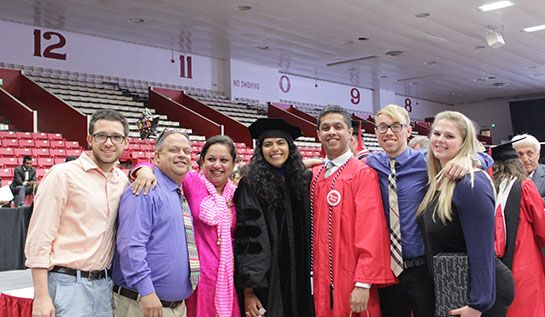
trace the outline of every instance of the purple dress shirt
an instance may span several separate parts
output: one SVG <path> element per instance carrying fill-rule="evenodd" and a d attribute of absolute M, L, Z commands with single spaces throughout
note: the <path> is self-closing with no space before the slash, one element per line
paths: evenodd
<path fill-rule="evenodd" d="M 119 213 L 119 222 L 117 236 L 117 247 L 114 257 L 112 278 L 116 284 L 139 292 L 141 296 L 147 295 L 155 291 L 160 300 L 175 301 L 186 299 L 193 293 L 189 279 L 189 268 L 183 216 L 177 184 L 164 174 L 155 166 L 154 173 L 157 178 L 158 184 L 157 188 L 144 195 L 135 196 L 129 187 L 121 197 Z"/>

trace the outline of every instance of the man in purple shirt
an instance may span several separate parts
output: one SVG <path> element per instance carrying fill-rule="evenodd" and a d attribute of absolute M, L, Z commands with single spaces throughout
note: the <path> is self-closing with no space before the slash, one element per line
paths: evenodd
<path fill-rule="evenodd" d="M 187 135 L 180 132 L 166 130 L 158 138 L 155 147 L 154 173 L 157 178 L 157 188 L 146 195 L 135 196 L 129 187 L 125 192 L 120 202 L 117 244 L 113 267 L 114 293 L 114 316 L 185 316 L 185 306 L 182 302 L 194 292 L 190 280 L 190 271 L 183 211 L 180 199 L 180 186 L 190 166 L 191 147 Z"/>

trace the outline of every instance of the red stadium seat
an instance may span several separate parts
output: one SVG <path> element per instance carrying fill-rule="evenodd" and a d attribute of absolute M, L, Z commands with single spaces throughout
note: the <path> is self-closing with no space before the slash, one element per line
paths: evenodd
<path fill-rule="evenodd" d="M 17 159 L 13 157 L 9 158 L 2 157 L 1 159 L 0 157 L 0 166 L 3 166 L 3 168 L 13 168 L 18 166 L 21 164 L 19 164 Z"/>
<path fill-rule="evenodd" d="M 38 166 L 42 167 L 43 168 L 49 168 L 53 166 L 55 164 L 54 159 L 48 158 L 38 158 L 37 161 Z"/>
<path fill-rule="evenodd" d="M 20 158 L 27 155 L 30 156 L 32 156 L 32 150 L 27 148 L 16 148 L 18 149 L 14 149 L 15 156 L 18 158 Z"/>
<path fill-rule="evenodd" d="M 68 156 L 65 149 L 50 149 L 50 155 L 56 158 L 62 157 L 60 158 L 66 158 Z"/>
<path fill-rule="evenodd" d="M 126 150 L 122 153 L 122 154 L 119 159 L 120 162 L 125 162 L 129 160 L 130 158 L 130 151 Z"/>
<path fill-rule="evenodd" d="M 134 166 L 142 162 L 150 162 L 153 158 L 151 153 L 142 151 L 137 151 L 135 152 L 131 152 L 130 157 Z"/>
<path fill-rule="evenodd" d="M 38 148 L 51 148 L 49 140 L 45 139 L 35 140 L 35 146 Z"/>
<path fill-rule="evenodd" d="M 132 151 L 137 151 L 142 150 L 141 145 L 139 144 L 133 143 L 129 143 L 128 148 L 127 150 Z"/>
<path fill-rule="evenodd" d="M 48 134 L 46 133 L 32 133 L 33 138 L 36 140 L 41 140 L 46 139 L 47 141 L 48 137 Z"/>
<path fill-rule="evenodd" d="M 15 153 L 13 148 L 7 148 L 4 147 L 0 148 L 0 157 L 5 157 L 9 158 L 11 157 L 15 157 Z"/>
<path fill-rule="evenodd" d="M 7 179 L 12 180 L 13 178 L 13 169 L 7 168 L 2 168 L 4 169 L 0 169 L 0 177 L 3 179 L 1 180 Z"/>
<path fill-rule="evenodd" d="M 16 135 L 14 131 L 0 131 L 0 138 L 16 138 Z"/>
<path fill-rule="evenodd" d="M 19 139 L 33 139 L 33 133 L 29 132 L 15 132 L 16 137 Z"/>
<path fill-rule="evenodd" d="M 13 138 L 4 138 L 2 142 L 3 146 L 17 148 L 19 147 L 19 143 L 17 139 Z"/>
<path fill-rule="evenodd" d="M 50 146 L 53 148 L 60 148 L 64 149 L 66 148 L 65 141 L 63 140 L 50 140 Z"/>
<path fill-rule="evenodd" d="M 33 139 L 20 139 L 19 142 L 19 146 L 22 148 L 29 148 L 27 149 L 35 148 L 35 143 Z"/>
<path fill-rule="evenodd" d="M 65 162 L 65 158 L 55 158 L 54 161 L 55 165 L 57 164 L 61 164 Z"/>
<path fill-rule="evenodd" d="M 63 140 L 62 134 L 58 133 L 48 133 L 47 135 L 49 140 Z"/>
<path fill-rule="evenodd" d="M 72 156 L 79 157 L 81 155 L 82 151 L 83 150 L 77 149 L 67 149 L 66 152 L 67 156 Z"/>
<path fill-rule="evenodd" d="M 65 145 L 66 147 L 66 149 L 79 149 L 80 147 L 79 142 L 77 141 L 66 141 Z"/>
<path fill-rule="evenodd" d="M 36 149 L 32 149 L 32 156 L 37 157 L 35 158 L 44 157 L 48 157 L 52 156 L 50 154 L 49 149 L 45 148 L 38 149 L 34 148 Z"/>
<path fill-rule="evenodd" d="M 47 172 L 48 170 L 49 172 L 49 169 L 45 169 L 39 168 L 36 170 L 36 174 L 39 181 L 40 181 Z"/>

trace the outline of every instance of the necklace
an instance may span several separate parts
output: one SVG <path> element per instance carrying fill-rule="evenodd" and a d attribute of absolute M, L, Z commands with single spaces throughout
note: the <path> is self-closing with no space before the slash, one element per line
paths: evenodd
<path fill-rule="evenodd" d="M 324 169 L 325 165 L 322 166 L 317 175 L 314 179 L 312 183 L 311 189 L 310 206 L 310 232 L 311 236 L 310 245 L 310 254 L 311 252 L 310 265 L 311 291 L 313 294 L 313 245 L 314 227 L 313 220 L 314 216 L 313 212 L 314 200 L 314 191 L 316 183 L 319 177 Z M 328 228 L 328 243 L 330 283 L 330 309 L 333 309 L 334 285 L 333 282 L 333 273 L 332 250 L 332 214 L 333 204 L 329 203 Z M 352 158 L 351 156 L 338 170 L 335 175 L 333 179 L 329 193 L 332 193 L 336 180 L 348 163 Z"/>

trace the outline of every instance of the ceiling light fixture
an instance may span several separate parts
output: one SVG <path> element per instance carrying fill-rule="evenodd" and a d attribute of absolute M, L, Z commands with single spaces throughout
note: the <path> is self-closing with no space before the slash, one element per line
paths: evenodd
<path fill-rule="evenodd" d="M 389 51 L 384 54 L 395 58 L 396 57 L 401 56 L 399 55 L 405 54 L 405 51 Z"/>
<path fill-rule="evenodd" d="M 476 10 L 482 12 L 492 11 L 493 10 L 500 9 L 512 6 L 514 5 L 514 3 L 510 1 L 505 0 L 503 1 L 499 1 L 486 4 L 478 7 Z"/>
<path fill-rule="evenodd" d="M 372 56 L 367 56 L 358 58 L 350 59 L 342 61 L 334 62 L 326 64 L 326 66 L 331 67 L 329 66 L 334 66 L 342 64 L 354 62 L 377 58 L 377 56 L 371 55 Z"/>
<path fill-rule="evenodd" d="M 439 77 L 444 75 L 442 74 L 430 74 L 432 75 L 427 75 L 412 77 L 400 79 L 397 79 L 396 82 L 413 81 L 411 80 L 422 79 L 434 77 Z"/>
<path fill-rule="evenodd" d="M 497 83 L 491 84 L 494 86 L 500 88 L 504 87 L 510 84 L 507 83 L 499 82 Z"/>
<path fill-rule="evenodd" d="M 533 32 L 543 30 L 545 30 L 545 23 L 544 25 L 540 25 L 531 27 L 524 28 L 523 31 L 528 32 Z"/>
<path fill-rule="evenodd" d="M 415 17 L 420 18 L 422 18 L 430 16 L 430 13 L 424 12 L 423 13 L 419 13 L 415 14 Z"/>
<path fill-rule="evenodd" d="M 129 24 L 130 23 L 139 24 L 139 23 L 143 23 L 145 20 L 141 18 L 132 18 L 128 19 Z"/>
<path fill-rule="evenodd" d="M 235 6 L 234 9 L 241 12 L 246 12 L 252 10 L 252 7 L 248 5 L 237 5 L 239 6 Z"/>

